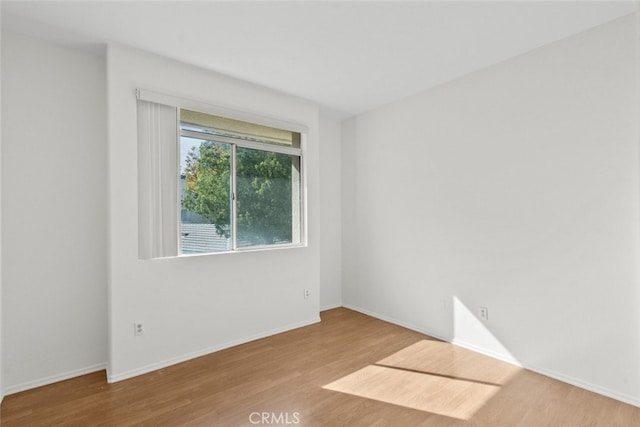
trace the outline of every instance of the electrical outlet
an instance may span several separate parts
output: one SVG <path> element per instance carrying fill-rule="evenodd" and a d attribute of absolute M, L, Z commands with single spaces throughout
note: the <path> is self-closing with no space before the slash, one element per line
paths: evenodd
<path fill-rule="evenodd" d="M 134 336 L 141 336 L 145 334 L 144 326 L 143 322 L 134 322 Z"/>
<path fill-rule="evenodd" d="M 305 289 L 304 292 L 304 299 L 308 299 L 310 296 L 310 291 L 309 289 Z"/>
<path fill-rule="evenodd" d="M 488 319 L 488 308 L 486 307 L 480 307 L 479 310 L 479 315 L 480 319 L 487 321 Z"/>

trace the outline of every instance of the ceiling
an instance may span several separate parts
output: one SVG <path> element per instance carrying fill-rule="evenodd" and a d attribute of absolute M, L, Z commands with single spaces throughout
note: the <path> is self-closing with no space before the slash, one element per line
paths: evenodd
<path fill-rule="evenodd" d="M 50 39 L 63 44 L 91 46 L 114 42 L 142 49 L 311 100 L 351 116 L 403 98 L 517 55 L 635 11 L 634 2 L 546 2 L 425 1 L 421 2 L 335 2 L 296 2 L 130 1 L 35 2 L 5 0 L 1 2 L 3 28 Z"/>

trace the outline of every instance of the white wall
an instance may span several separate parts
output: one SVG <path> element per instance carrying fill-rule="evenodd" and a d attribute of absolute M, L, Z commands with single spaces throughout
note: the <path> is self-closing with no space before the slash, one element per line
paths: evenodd
<path fill-rule="evenodd" d="M 344 301 L 346 305 L 401 323 L 625 401 L 640 404 L 640 292 L 638 286 L 639 191 L 637 82 L 635 48 L 635 18 L 631 16 L 536 50 L 410 98 L 349 120 L 343 128 L 343 156 Z M 476 316 L 481 305 L 489 308 L 489 320 L 481 323 Z"/>
<path fill-rule="evenodd" d="M 319 188 L 318 107 L 305 101 L 143 52 L 118 46 L 109 46 L 107 57 L 110 183 L 109 201 L 110 247 L 110 359 L 108 373 L 110 381 L 119 380 L 247 340 L 318 321 L 319 317 Z M 309 126 L 307 164 L 309 247 L 147 260 L 138 260 L 137 235 L 136 105 L 134 90 L 139 87 L 302 124 Z M 144 336 L 134 337 L 132 324 L 142 320 L 147 328 Z M 303 299 L 303 289 L 311 290 L 311 299 Z"/>
<path fill-rule="evenodd" d="M 103 57 L 58 46 L 11 33 L 3 33 L 2 38 L 2 222 L 2 297 L 3 384 L 6 394 L 105 367 L 106 360 L 106 209 L 105 66 Z"/>
<path fill-rule="evenodd" d="M 323 108 L 320 112 L 320 213 L 321 220 L 320 253 L 320 306 L 321 310 L 342 306 L 342 283 L 341 206 L 341 121 L 344 115 Z"/>

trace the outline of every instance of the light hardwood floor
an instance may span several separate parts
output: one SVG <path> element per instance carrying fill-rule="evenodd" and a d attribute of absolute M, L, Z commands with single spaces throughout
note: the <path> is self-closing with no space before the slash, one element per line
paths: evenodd
<path fill-rule="evenodd" d="M 246 426 L 263 425 L 412 427 L 417 426 L 608 426 L 640 426 L 640 408 L 624 404 L 364 315 L 342 308 L 322 312 L 320 323 L 235 347 L 115 384 L 106 384 L 104 371 L 5 397 L 0 414 L 0 424 L 5 427 L 16 426 L 100 425 L 119 426 Z"/>

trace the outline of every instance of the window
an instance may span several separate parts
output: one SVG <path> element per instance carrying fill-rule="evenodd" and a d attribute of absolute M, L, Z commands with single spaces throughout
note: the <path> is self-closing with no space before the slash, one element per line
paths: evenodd
<path fill-rule="evenodd" d="M 303 243 L 303 133 L 227 117 L 220 114 L 203 113 L 194 108 L 169 107 L 143 100 L 138 98 L 139 226 L 139 252 L 141 258 L 149 258 L 297 245 Z"/>
<path fill-rule="evenodd" d="M 268 127 L 187 110 L 180 110 L 181 253 L 185 254 L 227 251 L 250 247 L 293 244 L 300 243 L 300 134 Z"/>

